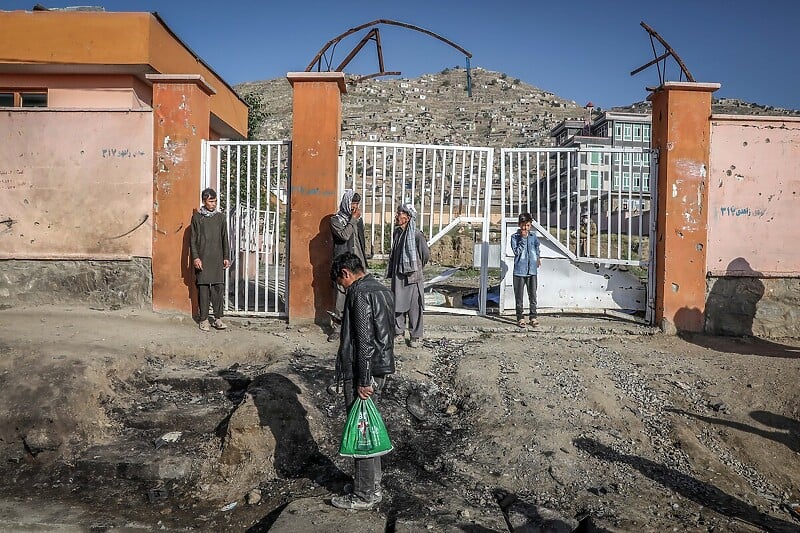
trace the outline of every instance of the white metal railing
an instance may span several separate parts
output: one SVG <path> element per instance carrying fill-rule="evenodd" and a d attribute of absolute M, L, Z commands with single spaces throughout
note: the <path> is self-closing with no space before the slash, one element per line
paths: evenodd
<path fill-rule="evenodd" d="M 467 147 L 384 143 L 378 142 L 348 142 L 343 144 L 344 156 L 342 160 L 340 189 L 350 188 L 361 194 L 368 245 L 373 248 L 373 253 L 380 256 L 388 254 L 396 209 L 400 203 L 412 202 L 418 211 L 417 227 L 429 238 L 437 234 L 456 218 L 476 218 L 481 220 L 490 209 L 492 149 Z"/>
<path fill-rule="evenodd" d="M 500 150 L 500 180 L 494 178 L 494 152 L 491 148 L 371 142 L 345 142 L 340 148 L 339 191 L 350 187 L 361 194 L 368 252 L 385 259 L 390 250 L 396 207 L 402 202 L 412 202 L 418 212 L 418 227 L 432 244 L 460 224 L 480 226 L 480 257 L 481 279 L 478 314 L 485 314 L 488 285 L 490 226 L 528 210 L 540 228 L 549 234 L 558 249 L 576 263 L 648 267 L 651 261 L 650 236 L 655 224 L 649 215 L 654 212 L 656 164 L 654 152 L 644 149 L 618 148 L 512 148 Z M 207 141 L 203 143 L 202 187 L 214 187 L 220 194 L 220 209 L 228 214 L 233 264 L 226 276 L 226 311 L 233 315 L 256 316 L 287 316 L 288 293 L 287 225 L 291 144 L 287 141 Z M 429 308 L 449 312 L 475 313 L 471 311 Z M 652 294 L 649 290 L 648 307 L 652 307 Z"/>
<path fill-rule="evenodd" d="M 655 174 L 651 151 L 647 149 L 605 147 L 601 148 L 510 148 L 501 150 L 501 189 L 500 194 L 503 217 L 516 217 L 523 212 L 529 212 L 536 221 L 568 250 L 575 261 L 595 263 L 599 258 L 606 264 L 647 266 L 649 259 L 648 253 L 652 199 L 650 192 L 655 189 Z"/>
<path fill-rule="evenodd" d="M 479 313 L 484 314 L 488 275 L 488 249 L 493 183 L 493 170 L 494 153 L 492 148 L 371 142 L 347 142 L 342 144 L 339 175 L 340 194 L 344 189 L 352 189 L 361 194 L 363 215 L 368 250 L 374 257 L 385 258 L 389 253 L 397 206 L 402 203 L 412 203 L 418 211 L 417 228 L 425 234 L 431 245 L 458 224 L 480 224 L 482 255 L 480 302 Z"/>
<path fill-rule="evenodd" d="M 219 192 L 219 209 L 227 214 L 232 255 L 232 265 L 226 274 L 226 314 L 246 316 L 287 316 L 288 259 L 286 242 L 290 168 L 290 141 L 203 141 L 203 150 L 201 188 L 211 187 Z"/>

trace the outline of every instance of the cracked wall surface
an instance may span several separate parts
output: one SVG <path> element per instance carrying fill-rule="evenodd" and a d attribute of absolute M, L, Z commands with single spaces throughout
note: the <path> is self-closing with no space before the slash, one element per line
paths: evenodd
<path fill-rule="evenodd" d="M 0 253 L 0 259 L 126 259 L 151 256 L 152 176 L 152 113 L 148 111 L 41 111 L 8 111 L 0 114 Z"/>
<path fill-rule="evenodd" d="M 800 223 L 800 120 L 793 118 L 717 116 L 711 118 L 712 131 L 711 142 L 708 209 L 707 292 L 705 327 L 707 334 L 750 335 L 773 338 L 800 337 L 800 249 L 795 244 Z"/>

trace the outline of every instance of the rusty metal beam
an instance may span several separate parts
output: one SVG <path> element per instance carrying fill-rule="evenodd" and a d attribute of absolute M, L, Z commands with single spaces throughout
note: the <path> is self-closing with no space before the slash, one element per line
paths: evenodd
<path fill-rule="evenodd" d="M 659 41 L 665 50 L 665 53 L 644 65 L 631 72 L 631 75 L 634 75 L 648 67 L 655 64 L 671 55 L 679 66 L 682 72 L 686 77 L 687 81 L 695 82 L 695 80 L 682 60 L 670 45 L 654 30 L 644 22 L 642 20 L 640 24 L 648 33 L 651 37 L 651 42 L 653 38 Z M 659 69 L 659 76 L 661 79 L 661 72 Z M 655 56 L 655 48 L 653 45 L 653 47 Z"/>
<path fill-rule="evenodd" d="M 374 28 L 368 32 L 341 63 L 335 69 L 336 72 L 341 72 L 344 68 L 353 58 L 366 44 L 368 42 L 379 35 L 379 29 Z M 379 50 L 379 67 L 380 71 L 383 71 L 382 58 Z"/>
<path fill-rule="evenodd" d="M 379 72 L 367 75 L 360 76 L 352 79 L 352 83 L 358 83 L 370 79 L 382 76 L 395 75 L 399 75 L 402 73 L 398 71 L 385 71 Z"/>
<path fill-rule="evenodd" d="M 411 24 L 385 19 L 378 19 L 352 28 L 327 42 L 305 69 L 308 72 L 313 69 L 315 65 L 318 65 L 318 71 L 321 66 L 321 58 L 329 48 L 348 36 L 368 27 L 375 26 L 380 24 L 393 25 L 417 31 L 435 38 L 458 50 L 468 58 L 472 58 L 472 54 L 462 47 L 446 38 L 429 30 Z M 383 71 L 383 67 L 379 70 Z"/>
<path fill-rule="evenodd" d="M 670 52 L 665 52 L 665 53 L 657 57 L 646 64 L 636 69 L 630 73 L 632 76 L 654 64 L 655 64 L 664 59 L 670 56 Z"/>

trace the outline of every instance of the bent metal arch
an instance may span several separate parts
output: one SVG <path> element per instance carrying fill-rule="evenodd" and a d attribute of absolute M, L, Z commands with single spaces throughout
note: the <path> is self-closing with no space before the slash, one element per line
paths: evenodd
<path fill-rule="evenodd" d="M 382 24 L 398 26 L 420 32 L 435 38 L 458 50 L 465 55 L 466 63 L 467 86 L 468 96 L 472 97 L 471 86 L 471 72 L 470 61 L 472 54 L 462 47 L 446 38 L 432 31 L 411 24 L 385 19 L 379 19 L 352 28 L 327 42 L 305 69 L 306 73 L 315 70 L 319 72 L 322 71 L 322 61 L 327 51 L 345 38 L 365 28 Z M 375 40 L 379 67 L 378 72 L 358 77 L 360 81 L 386 75 L 401 75 L 400 71 L 385 71 L 379 28 L 372 28 L 360 41 L 340 64 L 333 70 L 340 73 L 370 40 Z M 326 67 L 330 72 L 331 60 L 326 58 Z"/>

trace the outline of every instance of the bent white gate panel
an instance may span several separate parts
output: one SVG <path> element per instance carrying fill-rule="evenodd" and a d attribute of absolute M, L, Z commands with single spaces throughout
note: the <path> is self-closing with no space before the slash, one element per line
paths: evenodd
<path fill-rule="evenodd" d="M 339 175 L 340 197 L 344 189 L 352 189 L 361 194 L 367 253 L 379 258 L 388 258 L 394 226 L 394 214 L 399 203 L 412 203 L 418 211 L 417 226 L 427 237 L 430 246 L 459 224 L 481 224 L 481 271 L 480 306 L 478 313 L 485 315 L 488 272 L 489 229 L 493 186 L 493 152 L 492 148 L 371 142 L 347 142 L 342 144 Z M 455 313 L 476 314 L 470 310 L 426 306 L 427 310 Z"/>
<path fill-rule="evenodd" d="M 287 230 L 290 168 L 290 141 L 203 141 L 203 152 L 201 188 L 211 187 L 218 191 L 219 209 L 227 215 L 232 264 L 226 273 L 225 285 L 226 301 L 226 314 L 237 316 L 287 316 L 288 258 Z"/>
<path fill-rule="evenodd" d="M 570 253 L 535 221 L 532 230 L 538 233 L 542 263 L 537 275 L 537 308 L 554 312 L 568 311 L 579 312 L 591 312 L 599 309 L 636 311 L 645 309 L 646 297 L 645 286 L 622 265 L 582 262 L 574 261 Z M 500 293 L 501 310 L 515 310 L 513 283 L 514 254 L 510 246 L 510 238 L 518 229 L 517 218 L 506 218 L 503 225 L 503 277 Z M 524 316 L 528 314 L 528 296 L 524 294 Z"/>
<path fill-rule="evenodd" d="M 538 280 L 538 307 L 556 310 L 587 311 L 601 309 L 647 312 L 649 318 L 652 302 L 642 275 L 652 262 L 651 236 L 654 225 L 655 191 L 656 162 L 650 150 L 642 149 L 604 147 L 600 148 L 536 148 L 502 149 L 501 154 L 501 202 L 504 222 L 502 230 L 503 281 L 500 288 L 500 311 L 514 309 L 513 280 L 513 253 L 510 248 L 510 238 L 517 228 L 517 216 L 523 212 L 530 212 L 542 245 L 542 266 Z"/>

